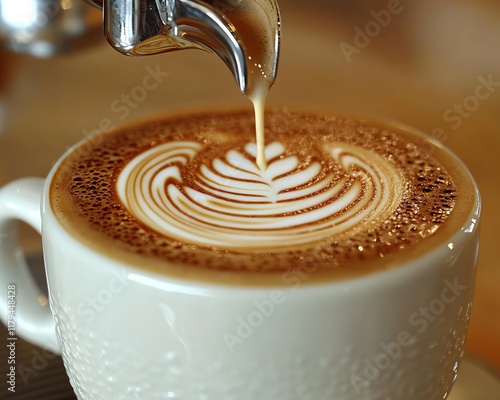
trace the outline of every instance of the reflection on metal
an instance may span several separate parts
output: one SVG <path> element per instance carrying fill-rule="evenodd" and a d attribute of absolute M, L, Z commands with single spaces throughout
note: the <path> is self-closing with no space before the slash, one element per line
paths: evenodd
<path fill-rule="evenodd" d="M 38 57 L 47 57 L 82 48 L 90 44 L 102 41 L 102 26 L 100 13 L 80 0 L 0 0 L 0 40 L 4 47 L 16 52 L 29 54 Z"/>
<path fill-rule="evenodd" d="M 248 42 L 265 43 L 270 48 L 269 75 L 272 83 L 275 78 L 279 55 L 280 21 L 279 11 L 275 0 L 249 0 L 245 3 L 238 0 L 220 0 L 216 2 L 200 0 L 90 0 L 86 3 L 82 0 L 0 0 L 0 39 L 6 47 L 14 51 L 41 57 L 47 57 L 79 48 L 87 44 L 102 40 L 102 29 L 110 45 L 121 53 L 133 56 L 155 54 L 175 50 L 193 48 L 208 50 L 218 55 L 231 70 L 242 92 L 246 94 L 249 75 L 248 59 L 252 56 L 247 47 Z M 237 29 L 244 14 L 251 17 L 241 25 L 246 25 L 245 29 Z M 252 36 L 247 35 L 243 41 L 244 32 L 252 28 Z M 98 9 L 92 8 L 90 3 L 102 10 L 101 16 Z"/>

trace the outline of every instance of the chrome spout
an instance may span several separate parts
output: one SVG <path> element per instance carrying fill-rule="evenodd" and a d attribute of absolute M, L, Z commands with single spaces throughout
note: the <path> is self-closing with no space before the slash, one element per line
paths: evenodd
<path fill-rule="evenodd" d="M 276 77 L 279 54 L 280 36 L 280 16 L 278 7 L 274 0 L 224 0 L 212 1 L 190 0 L 103 0 L 87 0 L 103 8 L 105 36 L 112 47 L 123 54 L 133 56 L 148 55 L 183 49 L 195 48 L 210 51 L 218 55 L 232 71 L 242 93 L 248 94 L 251 74 L 262 74 L 269 82 L 269 86 L 273 83 Z M 259 71 L 253 71 L 258 64 Z"/>
<path fill-rule="evenodd" d="M 104 23 L 104 36 L 113 48 L 123 54 L 131 56 L 142 56 L 184 49 L 200 49 L 212 52 L 219 56 L 230 69 L 238 84 L 240 91 L 246 95 L 254 92 L 254 88 L 270 87 L 276 78 L 280 44 L 280 15 L 276 0 L 85 0 L 101 9 L 101 16 L 81 0 L 0 0 L 0 43 L 12 50 L 40 57 L 46 57 L 76 49 L 100 39 L 103 33 L 96 35 Z"/>

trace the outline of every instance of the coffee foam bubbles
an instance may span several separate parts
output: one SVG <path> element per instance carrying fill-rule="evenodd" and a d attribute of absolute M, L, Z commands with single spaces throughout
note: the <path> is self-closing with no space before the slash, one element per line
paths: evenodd
<path fill-rule="evenodd" d="M 309 270 L 363 270 L 364 266 L 376 262 L 383 267 L 398 254 L 404 255 L 421 242 L 457 228 L 471 208 L 470 197 L 456 188 L 470 186 L 459 164 L 424 139 L 393 126 L 363 120 L 280 110 L 268 110 L 266 114 L 266 157 L 270 166 L 261 172 L 255 164 L 255 120 L 251 111 L 201 112 L 154 120 L 121 129 L 102 136 L 95 147 L 83 142 L 84 152 L 77 147 L 58 167 L 51 186 L 50 199 L 53 212 L 68 231 L 99 251 L 127 262 L 134 256 L 141 267 L 157 265 L 160 271 L 175 265 L 185 271 L 209 270 L 259 272 L 277 272 L 303 268 Z"/>
<path fill-rule="evenodd" d="M 256 146 L 252 143 L 246 144 L 244 154 L 231 149 L 220 158 L 206 159 L 207 164 L 198 165 L 193 179 L 184 179 L 188 171 L 193 172 L 188 165 L 198 153 L 203 153 L 204 147 L 200 142 L 166 142 L 140 154 L 128 163 L 118 177 L 117 192 L 126 209 L 142 223 L 162 235 L 199 246 L 210 246 L 222 249 L 242 249 L 258 251 L 273 251 L 293 246 L 304 247 L 327 238 L 334 241 L 362 232 L 388 218 L 400 204 L 403 182 L 398 170 L 380 155 L 359 147 L 341 143 L 328 143 L 323 146 L 324 156 L 334 160 L 334 167 L 327 167 L 317 159 L 303 165 L 295 155 L 286 156 L 284 144 L 276 141 L 266 146 L 267 169 L 262 171 L 256 164 Z"/>

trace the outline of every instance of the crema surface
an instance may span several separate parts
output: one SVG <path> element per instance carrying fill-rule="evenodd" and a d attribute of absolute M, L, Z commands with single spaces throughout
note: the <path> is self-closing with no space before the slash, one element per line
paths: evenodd
<path fill-rule="evenodd" d="M 63 225 L 73 234 L 105 252 L 122 258 L 128 254 L 151 263 L 179 268 L 261 273 L 281 272 L 304 268 L 327 271 L 363 268 L 363 264 L 386 265 L 388 259 L 406 253 L 421 242 L 440 235 L 443 226 L 462 223 L 464 213 L 470 211 L 470 193 L 461 193 L 456 181 L 461 178 L 458 165 L 438 147 L 423 138 L 391 126 L 357 119 L 289 111 L 285 109 L 266 112 L 266 169 L 257 167 L 254 116 L 250 111 L 231 111 L 195 113 L 146 122 L 93 138 L 75 149 L 60 165 L 51 187 L 51 205 Z"/>

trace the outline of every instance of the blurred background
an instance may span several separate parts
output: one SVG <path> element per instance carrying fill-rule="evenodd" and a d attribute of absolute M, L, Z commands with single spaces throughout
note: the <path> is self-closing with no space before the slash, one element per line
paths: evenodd
<path fill-rule="evenodd" d="M 467 1 L 463 0 L 384 0 L 319 0 L 307 1 L 281 0 L 283 36 L 278 78 L 269 95 L 269 104 L 378 114 L 400 120 L 429 133 L 453 150 L 469 167 L 481 190 L 483 201 L 482 243 L 478 268 L 476 290 L 466 355 L 494 375 L 500 372 L 500 252 L 495 241 L 500 228 L 500 3 L 492 0 Z M 86 40 L 76 39 L 64 45 L 78 50 L 46 58 L 35 58 L 23 54 L 4 33 L 4 42 L 11 50 L 0 50 L 0 186 L 14 179 L 27 176 L 45 176 L 56 159 L 71 145 L 110 121 L 115 126 L 166 110 L 221 104 L 252 106 L 241 94 L 230 72 L 220 59 L 211 54 L 193 50 L 146 57 L 125 57 L 114 51 L 101 36 L 100 12 L 85 4 L 84 11 L 90 27 Z M 40 253 L 40 239 L 27 228 L 22 240 L 26 250 L 33 254 Z M 48 379 L 59 360 L 51 361 L 29 379 Z M 153 89 L 144 90 L 143 81 L 150 74 L 159 84 Z M 26 347 L 28 356 L 33 357 L 33 348 Z M 36 50 L 45 55 L 43 46 Z M 59 0 L 68 6 L 72 2 Z"/>

